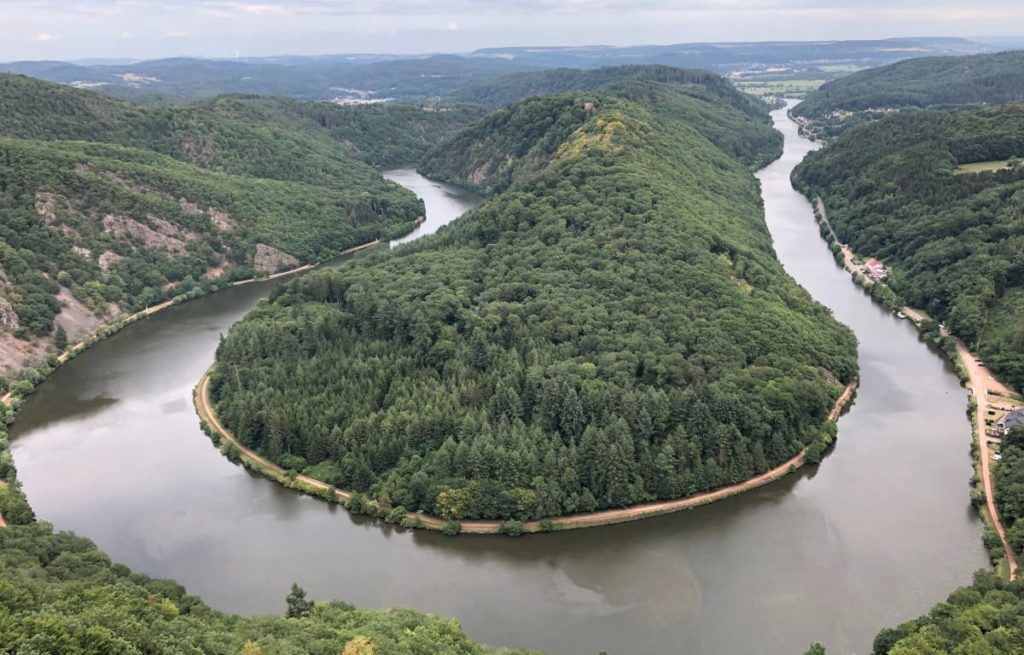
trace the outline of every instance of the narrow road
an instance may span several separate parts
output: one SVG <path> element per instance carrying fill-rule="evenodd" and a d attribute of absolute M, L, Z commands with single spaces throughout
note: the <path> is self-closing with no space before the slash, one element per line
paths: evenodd
<path fill-rule="evenodd" d="M 700 506 L 750 490 L 781 478 L 804 464 L 808 449 L 806 448 L 793 458 L 766 472 L 740 483 L 674 500 L 648 503 L 588 513 L 552 517 L 548 519 L 556 529 L 571 529 L 616 524 L 675 512 Z M 241 444 L 219 421 L 209 400 L 208 388 L 212 367 L 197 384 L 194 401 L 198 414 L 220 437 L 236 447 L 244 460 L 257 465 L 284 483 L 289 479 L 284 469 Z M 494 534 L 500 531 L 501 521 L 461 520 L 461 532 L 477 534 Z M 830 412 L 828 420 L 835 422 L 852 396 L 857 384 L 856 379 L 846 386 Z M 419 519 L 425 527 L 440 529 L 448 522 L 441 517 L 410 512 L 405 515 L 412 520 Z M 317 491 L 328 490 L 331 486 L 320 480 L 303 475 L 297 475 L 295 480 Z M 524 530 L 528 532 L 542 531 L 541 521 L 524 521 Z M 346 502 L 352 495 L 349 491 L 336 490 L 337 498 Z"/>
<path fill-rule="evenodd" d="M 961 340 L 957 339 L 956 344 L 957 352 L 969 376 L 971 388 L 974 394 L 976 405 L 974 424 L 974 433 L 979 449 L 981 476 L 988 511 L 1003 546 L 1009 567 L 1010 579 L 1016 579 L 1018 572 L 1018 565 L 1015 552 L 1007 540 L 1005 528 L 1000 518 L 994 496 L 994 488 L 990 468 L 991 455 L 988 445 L 985 422 L 988 406 L 988 396 L 990 392 L 1000 392 L 1008 394 L 1006 387 L 991 378 L 988 371 Z"/>
<path fill-rule="evenodd" d="M 856 276 L 862 276 L 855 262 L 855 256 L 852 250 L 843 244 L 836 234 L 828 218 L 825 207 L 821 198 L 817 196 L 816 201 L 817 210 L 821 219 L 831 235 L 834 242 L 840 245 L 844 260 L 844 268 Z"/>

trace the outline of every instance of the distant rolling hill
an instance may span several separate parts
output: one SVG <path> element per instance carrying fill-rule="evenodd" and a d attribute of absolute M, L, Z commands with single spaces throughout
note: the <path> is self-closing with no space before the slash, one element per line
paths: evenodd
<path fill-rule="evenodd" d="M 903 38 L 869 41 L 758 42 L 750 43 L 691 43 L 667 45 L 623 47 L 600 46 L 567 47 L 490 48 L 463 55 L 435 55 L 418 57 L 378 55 L 281 56 L 224 60 L 177 58 L 137 62 L 16 62 L 0 65 L 0 70 L 135 98 L 142 94 L 192 98 L 205 98 L 227 93 L 283 95 L 316 100 L 334 99 L 439 98 L 510 73 L 565 67 L 592 68 L 630 64 L 656 64 L 705 69 L 724 74 L 756 68 L 781 68 L 818 79 L 831 79 L 842 73 L 834 67 L 857 68 L 882 65 L 910 57 L 953 55 L 992 51 L 992 46 L 955 38 Z"/>
<path fill-rule="evenodd" d="M 1024 50 L 970 56 L 917 58 L 855 73 L 828 83 L 812 93 L 793 110 L 795 115 L 814 120 L 845 117 L 836 114 L 862 112 L 874 110 L 887 111 L 911 108 L 922 109 L 941 106 L 984 105 L 1000 104 L 1024 99 Z"/>

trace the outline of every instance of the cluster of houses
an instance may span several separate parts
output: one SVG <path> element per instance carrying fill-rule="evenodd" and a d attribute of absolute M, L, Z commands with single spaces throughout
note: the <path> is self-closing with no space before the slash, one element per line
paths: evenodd
<path fill-rule="evenodd" d="M 872 280 L 878 282 L 883 280 L 888 276 L 888 271 L 880 261 L 871 257 L 863 267 L 862 270 L 865 275 Z"/>

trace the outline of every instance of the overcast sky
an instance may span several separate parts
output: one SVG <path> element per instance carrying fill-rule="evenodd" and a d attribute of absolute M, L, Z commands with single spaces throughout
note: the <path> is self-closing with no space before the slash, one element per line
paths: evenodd
<path fill-rule="evenodd" d="M 0 0 L 0 61 L 20 59 L 141 58 L 187 55 L 215 57 L 362 52 L 422 53 L 467 51 L 482 47 L 516 45 L 628 45 L 693 41 L 881 38 L 895 36 L 976 36 L 1024 33 L 1024 0 L 703 0 L 681 1 L 630 0 L 315 0 L 168 0 Z"/>

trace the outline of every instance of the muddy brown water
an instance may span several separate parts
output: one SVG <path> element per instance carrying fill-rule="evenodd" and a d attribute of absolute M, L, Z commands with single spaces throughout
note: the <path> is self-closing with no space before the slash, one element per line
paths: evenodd
<path fill-rule="evenodd" d="M 987 563 L 981 540 L 982 526 L 968 500 L 970 428 L 965 412 L 965 393 L 942 358 L 920 341 L 913 327 L 878 308 L 836 264 L 819 236 L 808 202 L 791 188 L 788 174 L 813 145 L 801 138 L 782 111 L 773 118 L 786 137 L 785 155 L 761 172 L 768 224 L 785 269 L 859 335 L 862 383 L 853 409 L 840 420 L 838 445 L 820 466 L 711 506 L 631 524 L 516 539 L 401 531 L 294 493 L 228 462 L 201 432 L 189 398 L 193 386 L 210 363 L 220 336 L 277 283 L 236 287 L 165 311 L 92 348 L 55 374 L 27 402 L 12 430 L 14 457 L 31 504 L 42 519 L 92 539 L 114 559 L 150 575 L 175 578 L 216 608 L 243 613 L 283 613 L 285 595 L 294 580 L 317 599 L 339 598 L 363 607 L 408 607 L 458 618 L 471 636 L 486 643 L 542 649 L 554 654 L 738 654 L 795 655 L 817 639 L 834 654 L 867 653 L 878 629 L 920 614 Z M 388 174 L 425 199 L 429 227 L 447 223 L 478 199 L 405 170 Z"/>

